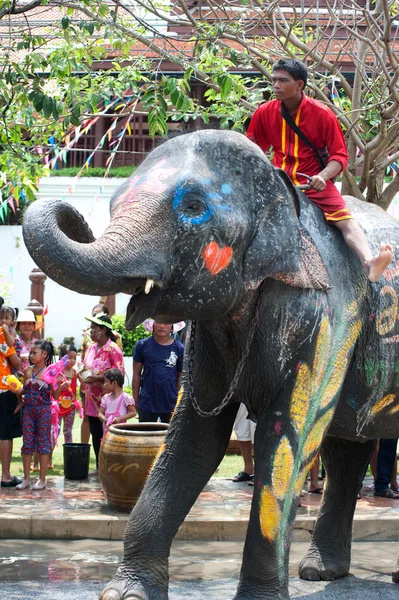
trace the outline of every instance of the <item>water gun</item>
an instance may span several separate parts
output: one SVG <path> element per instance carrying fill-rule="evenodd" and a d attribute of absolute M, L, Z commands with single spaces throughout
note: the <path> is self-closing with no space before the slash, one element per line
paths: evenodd
<path fill-rule="evenodd" d="M 65 355 L 57 362 L 48 366 L 43 372 L 41 376 L 44 381 L 53 386 L 53 388 L 55 391 L 58 387 L 58 378 L 60 374 L 63 374 L 63 371 L 69 361 L 67 355 Z"/>
<path fill-rule="evenodd" d="M 59 409 L 58 402 L 54 400 L 52 400 L 51 407 L 51 421 L 53 429 L 53 435 L 54 445 L 58 447 L 58 439 L 60 430 L 59 423 Z"/>
<path fill-rule="evenodd" d="M 22 384 L 18 378 L 14 375 L 8 375 L 6 378 L 6 383 L 11 391 L 15 393 L 19 392 L 22 388 Z"/>
<path fill-rule="evenodd" d="M 83 408 L 79 401 L 78 401 L 76 397 L 73 403 L 73 404 L 76 410 L 79 410 L 79 417 L 82 419 L 84 415 L 83 410 Z"/>

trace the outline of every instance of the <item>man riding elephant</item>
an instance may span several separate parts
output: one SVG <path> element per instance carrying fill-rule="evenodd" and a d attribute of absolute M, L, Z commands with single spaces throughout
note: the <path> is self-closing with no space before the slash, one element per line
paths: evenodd
<path fill-rule="evenodd" d="M 309 468 L 322 445 L 322 456 L 327 472 L 327 483 L 310 550 L 299 570 L 305 579 L 333 579 L 348 574 L 350 562 L 351 524 L 363 473 L 377 438 L 398 438 L 399 426 L 398 380 L 395 371 L 399 355 L 399 261 L 386 270 L 380 280 L 372 284 L 337 229 L 329 226 L 319 208 L 295 188 L 285 172 L 272 166 L 258 146 L 237 132 L 206 130 L 174 138 L 155 149 L 111 199 L 111 223 L 97 240 L 76 209 L 59 200 L 33 202 L 24 218 L 24 240 L 37 265 L 55 281 L 79 292 L 100 295 L 122 292 L 131 294 L 126 323 L 132 329 L 149 316 L 164 324 L 190 319 L 192 323 L 186 346 L 184 393 L 172 419 L 165 442 L 127 525 L 124 540 L 124 559 L 116 575 L 101 595 L 102 600 L 168 600 L 168 558 L 173 537 L 225 454 L 240 403 L 244 401 L 251 419 L 256 421 L 254 493 L 236 600 L 288 600 L 288 555 L 299 495 Z M 348 198 L 347 206 L 367 235 L 374 252 L 383 239 L 393 245 L 399 243 L 399 224 L 376 206 Z"/>
<path fill-rule="evenodd" d="M 347 166 L 348 156 L 345 141 L 337 118 L 330 109 L 316 100 L 307 97 L 303 92 L 307 84 L 308 72 L 306 67 L 301 61 L 293 59 L 282 59 L 273 65 L 272 74 L 272 83 L 276 99 L 261 105 L 254 114 L 248 130 L 247 136 L 265 151 L 272 147 L 274 152 L 273 164 L 282 169 L 289 175 L 295 185 L 306 186 L 306 195 L 323 211 L 326 221 L 340 229 L 347 244 L 354 252 L 364 267 L 370 281 L 374 282 L 378 280 L 392 259 L 392 247 L 385 243 L 381 244 L 379 254 L 373 257 L 367 238 L 347 207 L 344 199 L 331 180 Z"/>

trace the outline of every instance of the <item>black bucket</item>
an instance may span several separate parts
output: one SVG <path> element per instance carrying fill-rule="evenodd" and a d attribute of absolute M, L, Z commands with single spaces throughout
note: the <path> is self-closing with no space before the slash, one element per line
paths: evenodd
<path fill-rule="evenodd" d="M 90 450 L 91 445 L 82 443 L 63 443 L 64 465 L 64 475 L 66 479 L 75 480 L 80 480 L 87 479 L 89 470 Z"/>

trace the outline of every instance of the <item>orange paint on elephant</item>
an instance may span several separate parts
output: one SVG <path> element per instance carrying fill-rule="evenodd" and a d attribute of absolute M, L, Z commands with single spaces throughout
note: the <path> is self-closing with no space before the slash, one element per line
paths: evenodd
<path fill-rule="evenodd" d="M 202 257 L 203 257 L 205 266 L 210 273 L 214 276 L 227 267 L 230 263 L 232 259 L 233 255 L 233 249 L 228 246 L 220 247 L 217 242 L 214 241 L 207 244 L 202 252 Z"/>

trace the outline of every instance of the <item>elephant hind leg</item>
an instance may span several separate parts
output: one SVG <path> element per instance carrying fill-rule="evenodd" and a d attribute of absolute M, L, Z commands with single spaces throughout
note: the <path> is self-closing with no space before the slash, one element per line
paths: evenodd
<path fill-rule="evenodd" d="M 327 482 L 320 511 L 314 529 L 311 546 L 307 554 L 299 566 L 299 576 L 303 579 L 313 581 L 329 581 L 340 578 L 348 574 L 350 565 L 353 517 L 356 505 L 357 497 L 362 481 L 364 472 L 373 450 L 375 442 L 371 440 L 364 443 L 350 441 L 327 436 L 322 443 L 321 456 L 327 475 Z"/>
<path fill-rule="evenodd" d="M 399 585 L 399 556 L 396 564 L 395 569 L 392 574 L 392 579 L 393 583 L 398 583 Z"/>

